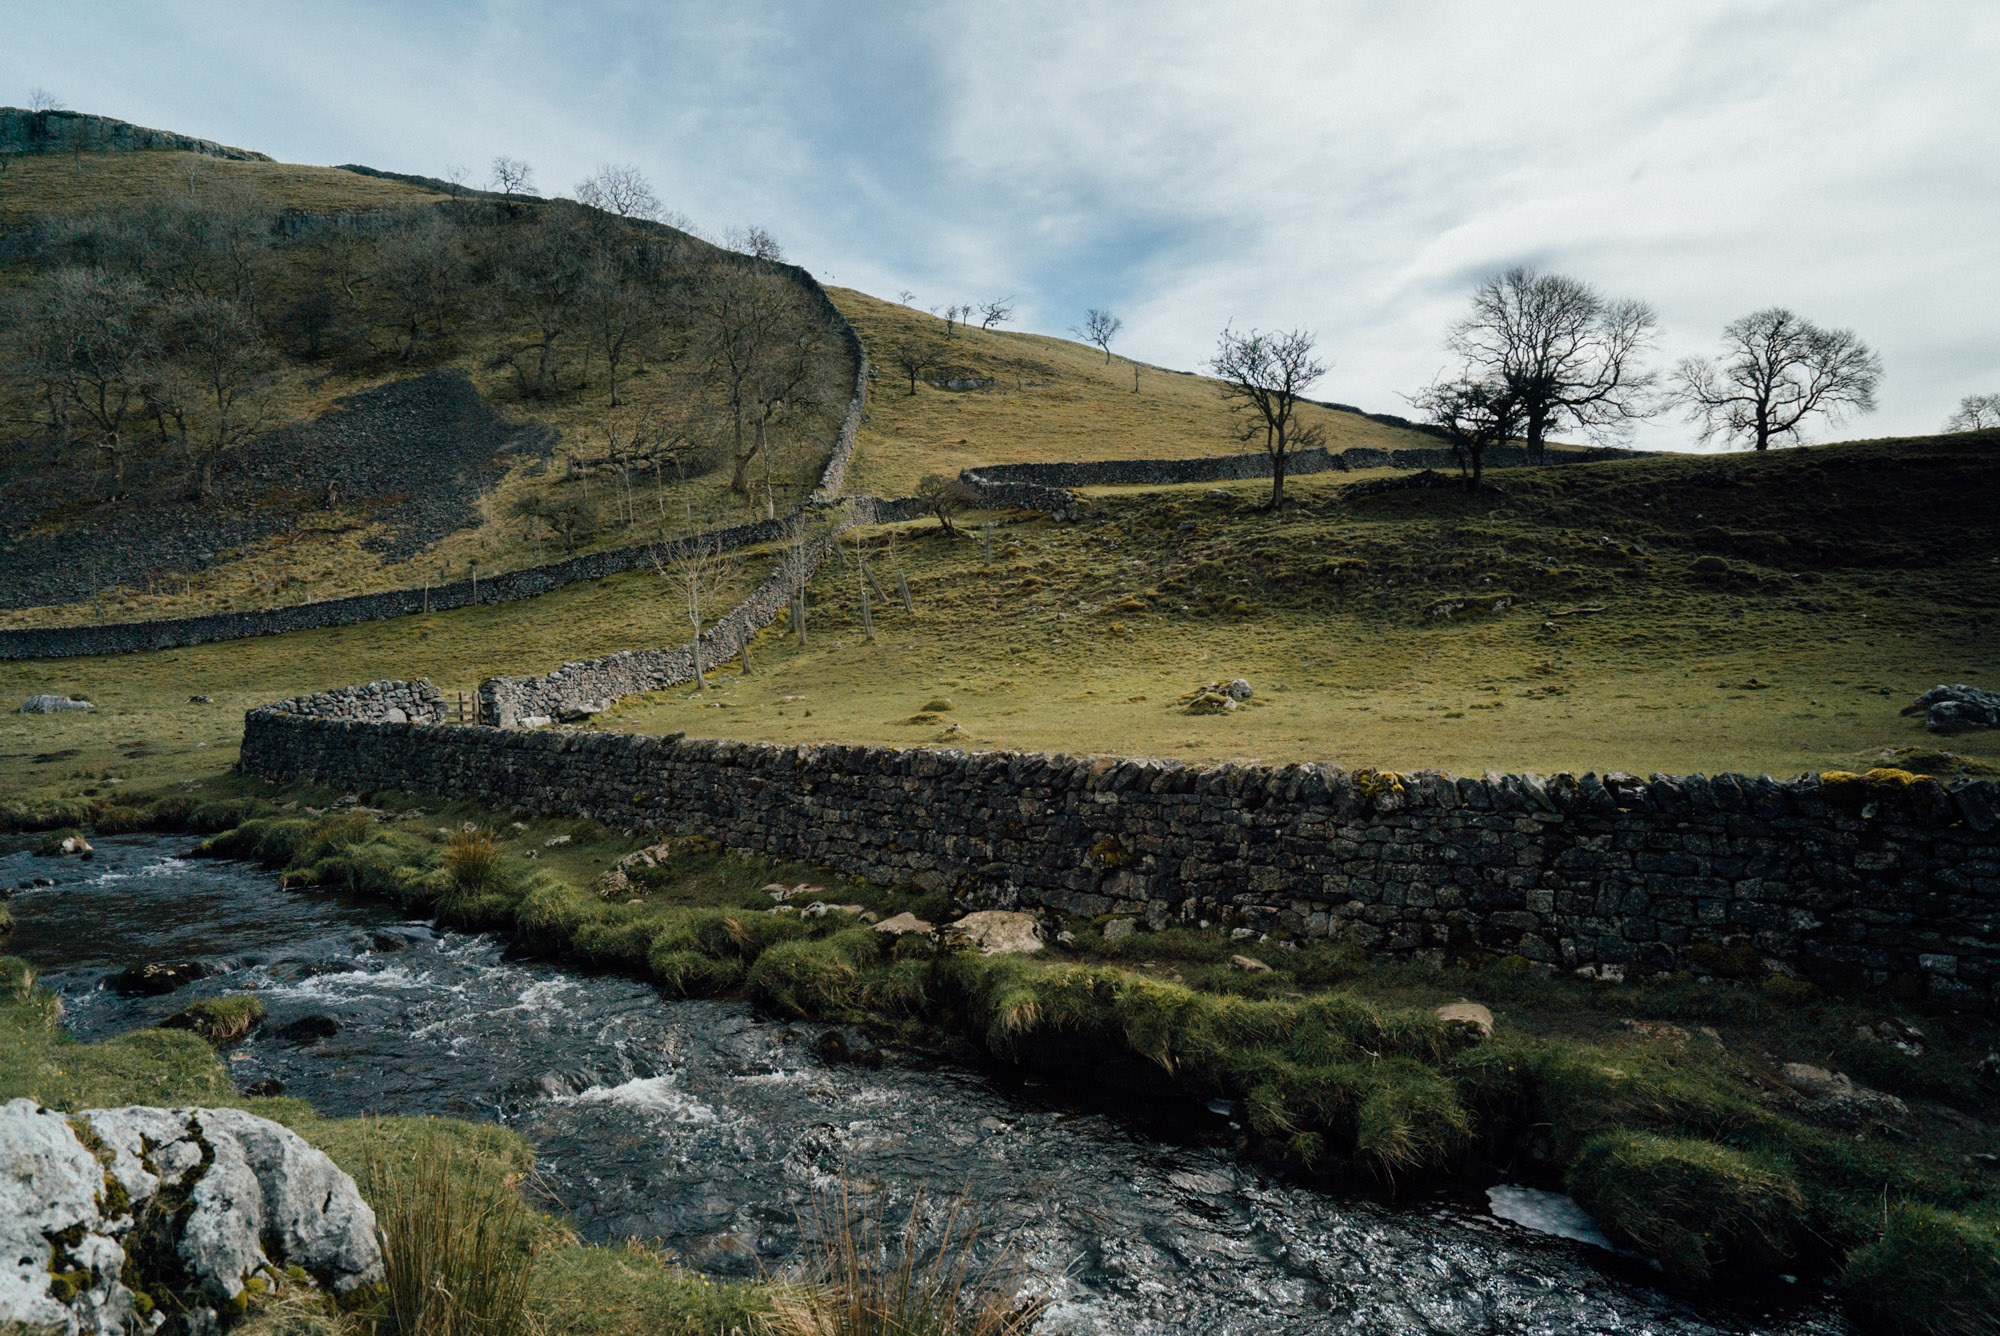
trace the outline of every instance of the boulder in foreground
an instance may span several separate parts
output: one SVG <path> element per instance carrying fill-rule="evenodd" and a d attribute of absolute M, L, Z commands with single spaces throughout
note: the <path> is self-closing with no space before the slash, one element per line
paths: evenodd
<path fill-rule="evenodd" d="M 381 1283 L 384 1274 L 374 1215 L 350 1179 L 327 1156 L 278 1123 L 233 1109 L 128 1107 L 64 1114 L 44 1109 L 31 1099 L 16 1099 L 0 1106 L 0 1326 L 57 1331 L 69 1336 L 111 1336 L 159 1330 L 168 1304 L 181 1310 L 179 1327 L 214 1330 L 221 1314 L 239 1310 L 249 1281 L 283 1284 L 285 1270 L 296 1267 L 338 1296 Z"/>

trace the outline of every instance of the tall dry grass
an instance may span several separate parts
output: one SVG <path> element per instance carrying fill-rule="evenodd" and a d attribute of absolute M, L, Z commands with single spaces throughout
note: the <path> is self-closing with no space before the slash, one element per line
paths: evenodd
<path fill-rule="evenodd" d="M 540 1336 L 540 1327 L 528 1310 L 532 1213 L 514 1191 L 481 1183 L 476 1170 L 461 1151 L 432 1142 L 415 1151 L 406 1146 L 393 1158 L 371 1147 L 368 1167 L 384 1248 L 385 1288 L 377 1336 Z"/>
<path fill-rule="evenodd" d="M 845 1176 L 836 1192 L 815 1195 L 811 1212 L 801 1223 L 810 1251 L 806 1285 L 778 1288 L 763 1323 L 771 1336 L 1026 1336 L 1047 1306 L 1047 1299 L 1023 1293 L 1024 1272 L 1019 1256 L 1007 1247 L 983 1247 L 979 1218 L 963 1194 L 940 1207 L 920 1192 L 898 1221 L 881 1195 L 859 1201 Z"/>

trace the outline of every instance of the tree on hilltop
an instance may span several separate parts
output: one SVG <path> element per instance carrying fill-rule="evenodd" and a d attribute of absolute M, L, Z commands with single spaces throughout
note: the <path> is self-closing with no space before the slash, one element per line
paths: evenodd
<path fill-rule="evenodd" d="M 579 203 L 625 218 L 657 219 L 662 211 L 661 203 L 649 182 L 634 165 L 600 164 L 595 174 L 575 186 L 575 197 Z"/>
<path fill-rule="evenodd" d="M 1275 513 L 1282 506 L 1287 457 L 1291 451 L 1323 445 L 1324 433 L 1317 424 L 1302 424 L 1296 412 L 1304 392 L 1323 376 L 1329 367 L 1315 356 L 1316 336 L 1306 329 L 1269 333 L 1253 330 L 1241 335 L 1226 326 L 1206 367 L 1221 383 L 1221 392 L 1233 410 L 1248 414 L 1241 438 L 1252 441 L 1261 431 L 1272 466 L 1272 493 L 1268 508 Z"/>
<path fill-rule="evenodd" d="M 1481 283 L 1475 290 L 1472 311 L 1452 327 L 1446 345 L 1464 361 L 1463 380 L 1499 382 L 1520 406 L 1523 433 L 1532 459 L 1542 459 L 1547 432 L 1571 425 L 1596 436 L 1618 436 L 1655 411 L 1650 394 L 1658 378 L 1638 365 L 1656 326 L 1655 312 L 1642 301 L 1608 299 L 1582 281 L 1516 266 Z"/>
<path fill-rule="evenodd" d="M 1872 412 L 1882 371 L 1881 359 L 1849 330 L 1823 329 L 1782 307 L 1757 311 L 1725 326 L 1723 356 L 1715 361 L 1688 358 L 1676 368 L 1671 402 L 1687 408 L 1689 420 L 1702 424 L 1701 439 L 1748 443 L 1759 452 L 1788 436 L 1797 442 L 1803 420 L 1816 414 L 1837 423 L 1849 413 Z"/>
<path fill-rule="evenodd" d="M 1985 430 L 2000 428 L 2000 394 L 1981 394 L 1964 397 L 1955 413 L 1946 421 L 1943 430 L 1949 433 Z"/>
<path fill-rule="evenodd" d="M 1122 329 L 1122 320 L 1107 309 L 1090 308 L 1082 325 L 1071 327 L 1071 332 L 1084 341 L 1099 347 L 1104 353 L 1107 366 L 1111 360 L 1110 344 Z"/>
<path fill-rule="evenodd" d="M 979 303 L 977 311 L 980 317 L 980 329 L 991 330 L 1011 320 L 1015 312 L 1015 298 L 1011 297 Z"/>
<path fill-rule="evenodd" d="M 492 189 L 503 195 L 531 194 L 534 190 L 532 169 L 526 161 L 502 155 L 492 159 L 490 184 Z"/>

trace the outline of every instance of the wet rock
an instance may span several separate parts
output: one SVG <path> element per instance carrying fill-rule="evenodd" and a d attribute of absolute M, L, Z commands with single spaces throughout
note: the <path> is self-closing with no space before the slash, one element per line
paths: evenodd
<path fill-rule="evenodd" d="M 878 1070 L 883 1064 L 883 1055 L 879 1049 L 862 1041 L 852 1039 L 842 1030 L 830 1029 L 821 1033 L 814 1044 L 815 1051 L 821 1060 L 831 1065 L 852 1065 Z"/>
<path fill-rule="evenodd" d="M 1925 1050 L 1923 1031 L 1905 1020 L 1886 1017 L 1876 1022 L 1858 1024 L 1855 1028 L 1856 1037 L 1869 1042 L 1884 1044 L 1910 1056 L 1921 1056 Z"/>
<path fill-rule="evenodd" d="M 928 934 L 935 931 L 934 925 L 918 918 L 911 912 L 905 911 L 875 925 L 875 932 L 899 936 L 911 933 Z"/>
<path fill-rule="evenodd" d="M 1253 957 L 1241 954 L 1231 955 L 1231 964 L 1234 969 L 1247 972 L 1269 972 L 1272 967 L 1266 963 Z"/>
<path fill-rule="evenodd" d="M 947 926 L 945 933 L 949 939 L 966 942 L 984 954 L 1023 954 L 1039 952 L 1044 948 L 1040 925 L 1032 915 L 1017 911 L 990 910 L 974 912 Z"/>
<path fill-rule="evenodd" d="M 90 710 L 96 707 L 90 702 L 52 694 L 37 694 L 29 698 L 20 708 L 18 713 L 35 714 L 46 714 Z"/>
<path fill-rule="evenodd" d="M 254 1097 L 275 1097 L 283 1095 L 286 1087 L 283 1081 L 276 1078 L 262 1078 L 243 1087 L 245 1094 Z"/>
<path fill-rule="evenodd" d="M 1493 1018 L 1489 1009 L 1483 1005 L 1464 1000 L 1436 1007 L 1436 1015 L 1447 1024 L 1469 1027 L 1482 1038 L 1490 1037 L 1493 1032 Z"/>
<path fill-rule="evenodd" d="M 0 1324 L 89 1336 L 149 1330 L 128 1280 L 153 1293 L 171 1293 L 193 1330 L 216 1328 L 219 1312 L 243 1295 L 246 1281 L 297 1266 L 315 1282 L 343 1296 L 384 1279 L 375 1218 L 350 1179 L 322 1153 L 276 1123 L 236 1110 L 129 1107 L 63 1115 L 18 1098 L 0 1107 L 0 1255 Z"/>
<path fill-rule="evenodd" d="M 125 995 L 164 995 L 205 977 L 209 970 L 199 962 L 183 962 L 174 964 L 158 963 L 134 964 L 112 976 L 107 982 L 116 991 Z"/>
<path fill-rule="evenodd" d="M 341 1023 L 328 1015 L 314 1014 L 294 1020 L 281 1028 L 279 1033 L 286 1041 L 301 1045 L 309 1044 L 338 1034 L 342 1028 Z"/>
<path fill-rule="evenodd" d="M 1904 715 L 1923 714 L 1926 729 L 1933 732 L 1953 732 L 1974 729 L 2000 727 L 2000 694 L 1962 684 L 1937 686 L 1919 696 L 1913 704 L 1902 711 Z"/>
<path fill-rule="evenodd" d="M 1857 1085 L 1847 1076 L 1819 1066 L 1800 1063 L 1786 1063 L 1780 1071 L 1780 1078 L 1796 1092 L 1795 1102 L 1803 1114 L 1843 1126 L 1856 1126 L 1871 1118 L 1900 1118 L 1907 1115 L 1908 1109 L 1898 1097 Z"/>

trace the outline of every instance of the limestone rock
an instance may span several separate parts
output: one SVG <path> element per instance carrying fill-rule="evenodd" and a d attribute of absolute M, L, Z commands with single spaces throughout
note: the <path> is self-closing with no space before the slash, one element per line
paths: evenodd
<path fill-rule="evenodd" d="M 1493 1032 L 1493 1018 L 1489 1009 L 1483 1005 L 1464 1000 L 1436 1007 L 1436 1015 L 1448 1025 L 1456 1024 L 1469 1027 L 1477 1032 L 1481 1038 L 1490 1037 Z"/>
<path fill-rule="evenodd" d="M 29 698 L 19 709 L 19 713 L 51 714 L 65 712 L 90 710 L 95 708 L 92 703 L 59 695 L 47 694 L 37 694 Z"/>
<path fill-rule="evenodd" d="M 1129 917 L 1112 919 L 1104 924 L 1102 931 L 1103 940 L 1107 942 L 1116 942 L 1133 936 L 1137 930 L 1137 920 Z"/>
<path fill-rule="evenodd" d="M 916 917 L 913 913 L 905 911 L 875 925 L 876 932 L 899 936 L 911 933 L 929 934 L 935 930 L 932 924 Z"/>
<path fill-rule="evenodd" d="M 1909 1112 L 1903 1102 L 1894 1096 L 1857 1085 L 1847 1076 L 1819 1066 L 1795 1062 L 1785 1064 L 1780 1071 L 1780 1078 L 1796 1092 L 1801 1112 L 1844 1126 L 1854 1126 L 1870 1118 L 1903 1117 Z"/>
<path fill-rule="evenodd" d="M 1044 945 L 1039 924 L 1032 914 L 1016 911 L 990 910 L 974 912 L 947 926 L 945 931 L 949 937 L 967 942 L 984 954 L 1024 954 L 1042 951 Z"/>
<path fill-rule="evenodd" d="M 1926 729 L 1933 732 L 1954 732 L 1968 729 L 2000 727 L 2000 694 L 1962 684 L 1937 686 L 1921 695 L 1903 714 L 1924 714 Z"/>
<path fill-rule="evenodd" d="M 171 1288 L 213 1327 L 216 1308 L 239 1297 L 252 1276 L 278 1280 L 293 1265 L 341 1295 L 382 1282 L 383 1271 L 374 1215 L 349 1178 L 322 1153 L 276 1123 L 237 1110 L 130 1107 L 61 1115 L 19 1098 L 0 1107 L 0 1326 L 17 1323 L 79 1336 L 104 1336 L 148 1329 L 124 1280 L 132 1272 L 151 1286 Z"/>
<path fill-rule="evenodd" d="M 1263 961 L 1246 955 L 1238 954 L 1231 956 L 1231 966 L 1237 970 L 1249 972 L 1269 972 L 1272 967 Z"/>

